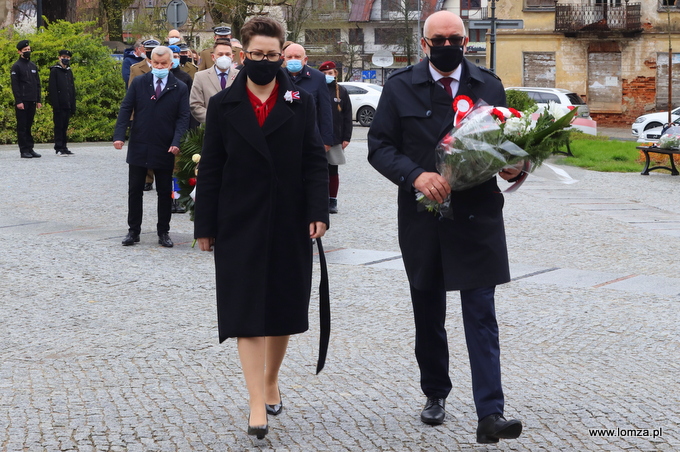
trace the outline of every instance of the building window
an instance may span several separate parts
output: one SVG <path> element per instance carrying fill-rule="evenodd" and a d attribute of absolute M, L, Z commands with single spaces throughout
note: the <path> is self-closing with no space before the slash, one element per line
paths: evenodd
<path fill-rule="evenodd" d="M 374 30 L 375 36 L 374 43 L 382 45 L 402 45 L 404 41 L 404 35 L 403 30 L 394 28 L 377 28 Z"/>
<path fill-rule="evenodd" d="M 680 11 L 680 0 L 658 0 L 658 10 L 661 11 L 665 11 L 670 7 L 671 10 L 676 10 Z"/>
<path fill-rule="evenodd" d="M 363 45 L 364 41 L 364 36 L 363 29 L 357 28 L 352 28 L 354 29 L 349 29 L 349 44 L 352 45 Z"/>
<path fill-rule="evenodd" d="M 555 83 L 556 67 L 555 54 L 552 52 L 525 52 L 523 55 L 523 86 L 528 87 L 534 87 L 555 88 Z"/>
<path fill-rule="evenodd" d="M 550 9 L 555 9 L 555 0 L 525 0 L 525 9 L 539 9 L 543 10 Z"/>
<path fill-rule="evenodd" d="M 306 29 L 305 32 L 305 45 L 314 45 L 337 44 L 341 39 L 341 29 Z"/>

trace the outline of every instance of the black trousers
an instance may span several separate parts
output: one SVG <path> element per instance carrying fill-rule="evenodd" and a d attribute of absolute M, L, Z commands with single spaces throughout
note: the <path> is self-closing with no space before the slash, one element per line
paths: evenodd
<path fill-rule="evenodd" d="M 128 217 L 129 232 L 140 234 L 143 214 L 143 198 L 145 179 L 146 181 L 147 168 L 133 165 L 129 165 Z M 158 199 L 157 210 L 158 214 L 157 233 L 161 234 L 169 232 L 170 226 L 172 202 L 172 169 L 159 169 L 155 168 L 154 171 L 156 178 L 156 188 Z"/>
<path fill-rule="evenodd" d="M 17 135 L 20 153 L 29 152 L 33 150 L 34 144 L 34 140 L 31 132 L 36 111 L 36 102 L 23 102 L 24 108 L 23 110 L 15 107 L 16 118 L 17 122 Z"/>
<path fill-rule="evenodd" d="M 494 298 L 495 286 L 491 287 L 460 291 L 464 329 L 471 368 L 473 396 L 479 421 L 490 414 L 503 414 L 504 406 L 504 399 L 501 382 L 500 353 Z M 415 319 L 416 333 L 415 353 L 421 374 L 421 388 L 427 397 L 446 398 L 453 387 L 449 376 L 449 352 L 445 327 L 446 313 L 446 293 L 441 282 L 441 289 L 427 290 L 420 290 L 410 286 Z"/>
<path fill-rule="evenodd" d="M 55 151 L 67 150 L 67 131 L 71 115 L 70 110 L 53 110 L 54 134 L 54 140 L 55 144 L 54 147 Z"/>

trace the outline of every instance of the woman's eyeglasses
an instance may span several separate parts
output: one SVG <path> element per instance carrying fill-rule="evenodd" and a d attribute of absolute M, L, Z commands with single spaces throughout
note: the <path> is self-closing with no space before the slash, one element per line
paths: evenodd
<path fill-rule="evenodd" d="M 281 57 L 282 53 L 268 53 L 266 54 L 262 52 L 256 51 L 246 51 L 245 53 L 249 55 L 250 59 L 254 61 L 261 61 L 266 58 L 269 62 L 274 62 L 278 61 Z"/>

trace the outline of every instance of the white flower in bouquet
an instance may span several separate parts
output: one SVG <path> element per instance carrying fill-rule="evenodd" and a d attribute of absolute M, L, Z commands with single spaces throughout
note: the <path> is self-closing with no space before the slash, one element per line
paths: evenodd
<path fill-rule="evenodd" d="M 557 120 L 568 114 L 571 110 L 569 108 L 557 103 L 553 101 L 549 101 L 547 109 L 548 113 L 556 120 Z"/>
<path fill-rule="evenodd" d="M 525 116 L 519 117 L 512 116 L 507 119 L 505 123 L 504 132 L 505 136 L 520 136 L 525 134 L 531 127 L 531 120 L 529 116 Z"/>
<path fill-rule="evenodd" d="M 680 134 L 672 134 L 674 133 L 668 134 L 668 133 L 661 136 L 658 143 L 659 148 L 663 149 L 680 148 Z"/>
<path fill-rule="evenodd" d="M 201 159 L 201 155 L 199 154 L 194 154 L 192 157 L 192 161 L 195 163 L 199 163 L 200 159 Z"/>

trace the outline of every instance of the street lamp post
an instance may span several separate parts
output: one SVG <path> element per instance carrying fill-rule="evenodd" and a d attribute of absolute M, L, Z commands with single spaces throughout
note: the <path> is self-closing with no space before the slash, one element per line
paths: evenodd
<path fill-rule="evenodd" d="M 43 26 L 42 11 L 42 0 L 37 0 L 36 6 L 37 20 L 37 26 L 38 32 L 41 26 Z"/>

